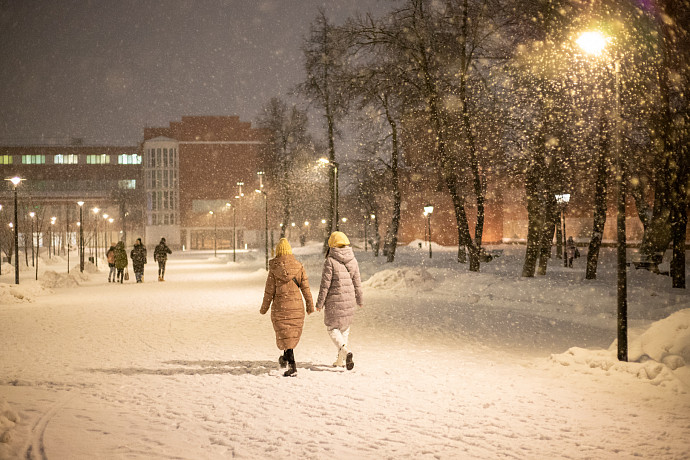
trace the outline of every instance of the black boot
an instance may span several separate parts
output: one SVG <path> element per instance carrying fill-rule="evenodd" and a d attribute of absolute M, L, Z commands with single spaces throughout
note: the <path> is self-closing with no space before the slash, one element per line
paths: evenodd
<path fill-rule="evenodd" d="M 297 370 L 296 367 L 296 362 L 295 362 L 293 349 L 287 349 L 285 353 L 285 359 L 287 362 L 289 367 L 283 375 L 286 377 L 290 377 L 296 375 Z"/>
<path fill-rule="evenodd" d="M 279 356 L 278 360 L 280 367 L 280 368 L 284 368 L 287 366 L 286 351 L 284 351 L 283 355 Z"/>

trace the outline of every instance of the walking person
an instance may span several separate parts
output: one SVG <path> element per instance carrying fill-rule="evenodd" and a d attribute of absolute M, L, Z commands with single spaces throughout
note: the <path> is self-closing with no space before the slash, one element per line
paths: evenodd
<path fill-rule="evenodd" d="M 572 268 L 573 260 L 575 256 L 575 254 L 577 250 L 575 243 L 572 236 L 571 236 L 567 238 L 566 247 L 566 251 L 568 266 L 570 268 Z"/>
<path fill-rule="evenodd" d="M 109 269 L 108 282 L 116 282 L 116 274 L 115 255 L 116 243 L 113 243 L 109 248 L 106 254 Z"/>
<path fill-rule="evenodd" d="M 330 337 L 339 351 L 333 367 L 346 367 L 349 371 L 354 367 L 353 354 L 348 345 L 351 324 L 357 307 L 363 307 L 363 297 L 359 267 L 348 238 L 343 232 L 336 231 L 331 234 L 328 240 L 328 248 L 323 268 L 320 287 L 316 305 L 316 311 L 324 310 L 324 321 Z"/>
<path fill-rule="evenodd" d="M 128 260 L 123 240 L 118 242 L 115 247 L 115 266 L 117 271 L 116 278 L 116 282 L 118 281 L 123 284 L 125 270 L 127 269 L 128 264 Z"/>
<path fill-rule="evenodd" d="M 137 284 L 143 282 L 144 266 L 147 262 L 147 251 L 145 247 L 142 242 L 141 238 L 138 238 L 135 243 L 133 248 L 130 253 L 130 257 L 132 258 L 133 270 L 135 274 Z"/>
<path fill-rule="evenodd" d="M 154 258 L 158 263 L 158 281 L 166 281 L 164 280 L 166 261 L 167 263 L 167 255 L 173 253 L 167 245 L 165 238 L 161 238 L 160 243 L 156 247 L 154 251 Z"/>
<path fill-rule="evenodd" d="M 283 375 L 287 377 L 295 375 L 297 370 L 294 355 L 294 349 L 297 345 L 301 337 L 305 316 L 305 302 L 307 315 L 314 311 L 312 295 L 309 286 L 308 278 L 303 266 L 294 256 L 290 245 L 287 239 L 281 237 L 275 249 L 276 256 L 269 263 L 269 271 L 260 313 L 264 314 L 271 308 L 271 318 L 276 338 L 276 345 L 284 354 L 278 358 L 281 367 L 289 366 Z"/>

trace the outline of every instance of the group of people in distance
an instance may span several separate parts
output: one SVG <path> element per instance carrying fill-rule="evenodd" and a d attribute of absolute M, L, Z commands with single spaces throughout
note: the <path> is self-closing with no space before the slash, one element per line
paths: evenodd
<path fill-rule="evenodd" d="M 276 247 L 276 257 L 271 259 L 260 313 L 265 314 L 271 308 L 271 318 L 276 338 L 276 346 L 284 352 L 278 359 L 280 366 L 287 369 L 283 375 L 287 377 L 293 376 L 297 373 L 294 351 L 301 337 L 305 316 L 305 304 L 307 314 L 324 310 L 324 321 L 329 335 L 338 350 L 337 358 L 333 365 L 351 370 L 354 366 L 353 354 L 348 345 L 351 324 L 356 308 L 363 306 L 362 288 L 359 267 L 348 238 L 344 233 L 337 231 L 330 235 L 316 304 L 314 304 L 307 276 L 303 266 L 295 257 L 287 239 L 281 238 Z"/>
<path fill-rule="evenodd" d="M 128 259 L 123 240 L 112 244 L 106 253 L 109 269 L 108 282 L 118 282 L 122 283 L 129 279 L 128 268 Z M 135 243 L 130 253 L 135 278 L 137 283 L 143 283 L 144 266 L 147 262 L 147 249 L 143 244 L 141 238 L 138 238 Z M 168 254 L 172 253 L 166 242 L 165 238 L 161 238 L 160 242 L 156 247 L 154 251 L 154 258 L 158 263 L 158 281 L 164 281 L 165 268 Z"/>

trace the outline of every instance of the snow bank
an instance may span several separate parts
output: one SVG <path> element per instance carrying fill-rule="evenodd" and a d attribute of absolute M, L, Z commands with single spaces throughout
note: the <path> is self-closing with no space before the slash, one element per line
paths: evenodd
<path fill-rule="evenodd" d="M 21 285 L 0 283 L 0 304 L 22 303 L 27 302 L 33 302 L 36 296 L 48 294 L 49 292 L 39 284 L 34 282 L 29 282 L 28 284 L 19 284 Z"/>
<path fill-rule="evenodd" d="M 374 273 L 367 281 L 363 282 L 363 286 L 378 289 L 413 289 L 425 291 L 433 290 L 435 284 L 433 276 L 424 268 L 403 267 L 398 269 L 387 269 Z"/>
<path fill-rule="evenodd" d="M 90 279 L 86 272 L 82 273 L 78 270 L 68 273 L 59 273 L 52 271 L 45 271 L 39 280 L 42 287 L 46 289 L 68 287 L 74 287 L 80 285 L 81 283 Z"/>
<path fill-rule="evenodd" d="M 564 366 L 585 366 L 591 369 L 600 369 L 608 373 L 621 372 L 635 375 L 638 379 L 649 380 L 653 385 L 667 386 L 682 394 L 690 392 L 690 326 L 690 309 L 684 309 L 672 314 L 668 317 L 654 323 L 644 332 L 630 341 L 628 349 L 628 362 L 620 362 L 617 358 L 617 341 L 614 341 L 609 350 L 588 350 L 576 347 L 570 349 L 565 353 L 551 356 L 551 360 Z"/>
<path fill-rule="evenodd" d="M 5 400 L 4 398 L 0 396 L 0 443 L 9 443 L 12 438 L 13 430 L 16 424 L 19 423 L 20 419 L 16 412 L 10 408 L 9 404 Z"/>

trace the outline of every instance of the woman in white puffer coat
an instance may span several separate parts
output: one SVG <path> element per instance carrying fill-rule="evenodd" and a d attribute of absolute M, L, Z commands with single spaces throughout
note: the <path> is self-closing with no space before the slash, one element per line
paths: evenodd
<path fill-rule="evenodd" d="M 363 301 L 361 279 L 358 264 L 348 238 L 343 232 L 333 232 L 330 236 L 328 242 L 329 247 L 324 264 L 319 292 L 316 307 L 317 312 L 324 308 L 324 321 L 330 337 L 338 349 L 338 356 L 334 366 L 344 366 L 350 371 L 354 366 L 353 355 L 348 346 L 348 341 L 350 330 L 356 307 L 363 307 Z"/>

